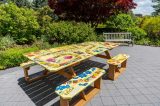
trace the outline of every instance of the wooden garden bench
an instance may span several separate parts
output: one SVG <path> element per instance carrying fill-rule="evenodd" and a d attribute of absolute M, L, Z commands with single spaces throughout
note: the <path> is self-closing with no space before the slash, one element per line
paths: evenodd
<path fill-rule="evenodd" d="M 28 82 L 31 82 L 42 78 L 46 76 L 47 75 L 47 71 L 45 70 L 43 71 L 43 75 L 38 76 L 34 78 L 30 78 L 28 72 L 30 69 L 30 67 L 36 65 L 36 63 L 32 61 L 27 61 L 29 62 L 25 62 L 21 64 L 20 63 L 20 67 L 22 67 L 23 68 L 25 80 Z"/>
<path fill-rule="evenodd" d="M 120 42 L 127 43 L 129 44 L 127 45 L 132 44 L 133 47 L 134 41 L 132 35 L 130 32 L 125 32 L 123 33 L 103 33 L 104 38 L 105 36 L 105 41 L 112 42 Z"/>
<path fill-rule="evenodd" d="M 113 80 L 116 80 L 121 73 L 125 71 L 127 62 L 127 60 L 129 57 L 129 55 L 125 54 L 120 54 L 116 56 L 111 59 L 108 60 L 109 68 L 109 70 L 108 77 Z M 120 64 L 120 68 L 119 66 Z"/>
<path fill-rule="evenodd" d="M 105 73 L 105 70 L 97 68 L 92 68 L 76 76 L 63 84 L 59 85 L 61 86 L 56 87 L 55 93 L 56 92 L 60 97 L 60 106 L 69 106 L 69 101 L 74 97 L 79 94 L 80 98 L 81 96 L 80 100 L 78 100 L 74 103 L 70 105 L 77 106 L 82 106 L 86 104 L 92 97 L 93 99 L 93 96 L 97 94 L 100 89 L 100 83 L 102 75 L 106 74 Z M 86 93 L 83 91 L 92 84 L 93 83 L 94 83 L 94 87 Z"/>

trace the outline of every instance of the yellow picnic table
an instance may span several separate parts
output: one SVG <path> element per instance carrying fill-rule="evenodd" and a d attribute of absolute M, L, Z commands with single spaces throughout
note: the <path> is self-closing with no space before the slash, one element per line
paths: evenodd
<path fill-rule="evenodd" d="M 75 44 L 59 47 L 53 48 L 45 50 L 35 51 L 37 52 L 32 52 L 24 54 L 25 58 L 26 57 L 37 64 L 45 68 L 46 74 L 49 72 L 55 72 L 68 78 L 71 78 L 76 75 L 75 70 L 74 72 L 73 66 L 74 66 L 85 60 L 86 60 L 94 56 L 100 57 L 101 58 L 110 59 L 111 57 L 109 53 L 109 49 L 110 50 L 120 45 L 116 43 L 104 42 L 86 42 L 84 43 Z M 68 73 L 63 70 L 67 69 L 68 68 L 71 74 Z M 105 52 L 105 55 L 102 55 L 100 54 L 104 52 Z"/>

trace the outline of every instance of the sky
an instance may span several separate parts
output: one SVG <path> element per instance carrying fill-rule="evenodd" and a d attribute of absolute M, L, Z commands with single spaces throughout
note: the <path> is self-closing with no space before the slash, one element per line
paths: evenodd
<path fill-rule="evenodd" d="M 133 1 L 137 3 L 137 5 L 136 9 L 135 9 L 132 11 L 136 14 L 151 15 L 151 13 L 155 10 L 152 8 L 153 2 L 152 4 L 152 0 L 135 0 Z"/>

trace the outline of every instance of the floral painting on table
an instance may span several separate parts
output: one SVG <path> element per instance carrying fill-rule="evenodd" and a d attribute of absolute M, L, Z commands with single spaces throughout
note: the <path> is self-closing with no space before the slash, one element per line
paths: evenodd
<path fill-rule="evenodd" d="M 70 45 L 59 47 L 53 48 L 46 50 L 42 50 L 35 52 L 33 52 L 25 54 L 23 55 L 30 59 L 36 63 L 37 63 L 44 67 L 48 70 L 52 72 L 57 71 L 73 64 L 90 58 L 91 57 L 95 55 L 100 54 L 104 52 L 113 48 L 117 47 L 120 44 L 105 42 L 87 42 L 83 43 Z"/>

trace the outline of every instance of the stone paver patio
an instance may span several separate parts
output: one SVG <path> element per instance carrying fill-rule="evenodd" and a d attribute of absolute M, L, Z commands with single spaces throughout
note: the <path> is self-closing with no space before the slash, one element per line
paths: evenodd
<path fill-rule="evenodd" d="M 100 93 L 95 96 L 87 105 L 90 106 L 160 106 L 160 48 L 156 47 L 138 46 L 131 47 L 125 46 L 121 46 L 111 51 L 111 55 L 113 56 L 119 53 L 126 53 L 131 56 L 129 59 L 127 69 L 116 81 L 112 81 L 108 80 L 106 76 L 103 77 L 102 86 Z M 46 78 L 42 80 L 37 81 L 30 84 L 25 83 L 23 76 L 23 72 L 21 68 L 17 67 L 9 69 L 0 72 L 0 106 L 43 106 L 43 105 L 48 106 L 59 106 L 59 98 L 54 92 L 54 88 L 59 84 L 66 80 L 64 77 L 57 75 L 51 75 Z M 94 57 L 90 60 L 84 62 L 75 68 L 78 73 L 85 69 L 87 69 L 94 66 L 106 69 L 108 69 L 108 64 L 106 67 L 106 60 Z M 30 69 L 35 71 L 29 71 L 32 73 L 34 72 L 33 76 L 39 74 L 42 68 L 38 66 L 35 66 Z"/>

